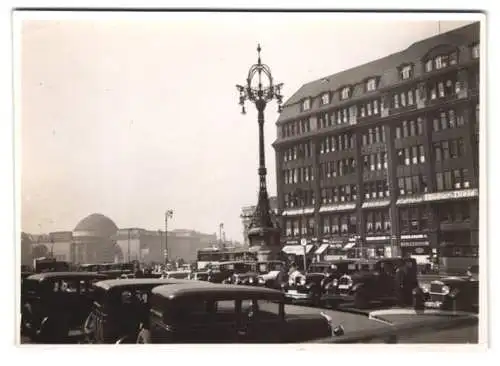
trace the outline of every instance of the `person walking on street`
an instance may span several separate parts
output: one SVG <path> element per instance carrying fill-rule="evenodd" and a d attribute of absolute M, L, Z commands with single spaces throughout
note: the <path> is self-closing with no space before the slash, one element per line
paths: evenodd
<path fill-rule="evenodd" d="M 405 292 L 406 272 L 406 268 L 405 264 L 402 260 L 398 265 L 398 266 L 395 273 L 395 287 L 398 305 L 402 307 L 406 306 L 405 305 Z"/>

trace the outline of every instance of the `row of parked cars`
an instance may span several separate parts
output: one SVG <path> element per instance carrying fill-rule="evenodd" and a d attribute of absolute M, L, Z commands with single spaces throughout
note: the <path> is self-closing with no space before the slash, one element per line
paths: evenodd
<path fill-rule="evenodd" d="M 376 303 L 394 304 L 412 306 L 419 309 L 423 307 L 446 310 L 477 311 L 479 299 L 478 265 L 470 267 L 464 276 L 453 276 L 443 277 L 428 284 L 419 285 L 417 265 L 413 258 L 384 258 L 382 259 L 346 259 L 315 263 L 310 266 L 307 272 L 295 277 L 278 276 L 280 269 L 284 267 L 284 263 L 277 261 L 250 263 L 240 262 L 226 262 L 217 265 L 210 281 L 238 285 L 268 287 L 282 291 L 288 302 L 335 308 L 342 304 L 350 304 L 359 309 L 369 308 Z M 406 266 L 403 291 L 397 287 L 403 284 L 398 283 L 396 271 L 402 265 Z M 209 273 L 205 271 L 197 274 L 193 273 L 191 277 L 200 276 L 206 281 L 209 277 Z"/>
<path fill-rule="evenodd" d="M 394 264 L 396 259 L 375 261 L 367 260 L 352 260 L 313 264 L 307 273 L 290 281 L 279 281 L 279 262 L 246 264 L 242 262 L 227 262 L 207 271 L 191 272 L 188 278 L 176 278 L 172 272 L 161 278 L 122 278 L 110 279 L 107 274 L 92 272 L 50 272 L 23 276 L 21 294 L 21 334 L 37 343 L 191 343 L 230 343 L 241 342 L 274 343 L 278 342 L 293 343 L 337 336 L 344 331 L 321 312 L 288 311 L 292 305 L 284 306 L 292 301 L 335 306 L 343 301 L 354 300 L 356 306 L 364 307 L 376 299 L 389 298 L 394 295 L 388 280 L 384 283 L 379 270 L 388 270 L 387 261 Z M 473 290 L 467 293 L 465 288 L 473 288 L 474 279 L 456 278 L 465 287 L 453 286 L 443 278 L 440 283 L 433 283 L 427 291 L 414 291 L 415 308 L 438 303 L 443 308 L 469 307 L 462 298 L 472 295 Z M 245 271 L 249 264 L 251 271 Z"/>

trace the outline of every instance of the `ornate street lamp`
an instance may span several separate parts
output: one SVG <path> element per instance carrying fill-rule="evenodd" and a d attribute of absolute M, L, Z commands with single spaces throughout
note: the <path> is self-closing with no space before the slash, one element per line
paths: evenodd
<path fill-rule="evenodd" d="M 251 67 L 248 74 L 245 86 L 238 85 L 236 86 L 239 93 L 239 103 L 242 108 L 242 114 L 246 114 L 245 105 L 246 99 L 254 103 L 258 112 L 259 140 L 259 190 L 258 203 L 249 225 L 248 236 L 250 243 L 250 247 L 255 247 L 259 248 L 259 257 L 263 260 L 270 257 L 276 257 L 280 250 L 279 233 L 279 228 L 273 223 L 266 185 L 266 177 L 267 171 L 265 165 L 264 132 L 264 111 L 268 102 L 276 98 L 278 106 L 278 113 L 282 112 L 282 100 L 281 89 L 284 84 L 274 84 L 270 68 L 266 65 L 261 63 L 260 52 L 261 50 L 260 43 L 257 48 L 258 54 L 258 62 Z M 263 78 L 267 79 L 267 85 L 263 85 Z"/>

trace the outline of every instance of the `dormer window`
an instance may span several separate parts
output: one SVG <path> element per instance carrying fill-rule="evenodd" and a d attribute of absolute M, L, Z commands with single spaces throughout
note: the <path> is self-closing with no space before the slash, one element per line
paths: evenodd
<path fill-rule="evenodd" d="M 344 87 L 341 92 L 341 98 L 342 100 L 347 99 L 350 97 L 350 88 L 348 87 Z"/>
<path fill-rule="evenodd" d="M 402 66 L 400 73 L 400 75 L 401 79 L 405 80 L 411 78 L 412 74 L 412 67 L 411 65 L 407 65 L 403 67 Z"/>
<path fill-rule="evenodd" d="M 322 94 L 321 99 L 322 105 L 329 104 L 330 102 L 330 96 L 328 92 L 326 92 Z"/>
<path fill-rule="evenodd" d="M 433 67 L 433 60 L 428 60 L 425 65 L 425 69 L 427 73 L 428 72 L 432 71 Z"/>
<path fill-rule="evenodd" d="M 474 44 L 472 48 L 472 58 L 474 59 L 478 59 L 480 56 L 480 48 L 479 44 Z"/>
<path fill-rule="evenodd" d="M 310 109 L 311 107 L 310 103 L 310 99 L 305 99 L 304 101 L 303 99 L 302 106 L 302 110 L 305 111 Z"/>
<path fill-rule="evenodd" d="M 439 56 L 435 58 L 435 67 L 436 69 L 440 69 L 446 66 L 444 62 L 443 61 L 443 57 L 441 56 Z"/>
<path fill-rule="evenodd" d="M 366 90 L 369 91 L 367 92 L 376 90 L 376 82 L 375 78 L 371 78 L 373 79 L 369 79 L 366 83 Z"/>

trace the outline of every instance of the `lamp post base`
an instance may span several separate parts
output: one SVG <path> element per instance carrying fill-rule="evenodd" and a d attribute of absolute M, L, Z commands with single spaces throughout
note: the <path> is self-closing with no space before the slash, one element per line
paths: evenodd
<path fill-rule="evenodd" d="M 281 251 L 280 236 L 280 229 L 272 227 L 270 228 L 253 228 L 249 230 L 248 237 L 250 242 L 250 246 L 257 254 L 257 260 L 260 261 L 277 260 Z"/>

